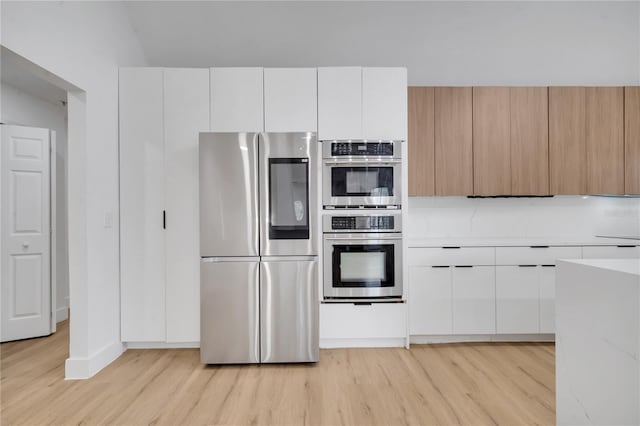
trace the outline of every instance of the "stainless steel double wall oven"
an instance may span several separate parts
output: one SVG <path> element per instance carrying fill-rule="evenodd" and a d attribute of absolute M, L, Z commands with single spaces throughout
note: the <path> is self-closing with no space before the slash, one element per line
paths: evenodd
<path fill-rule="evenodd" d="M 402 141 L 323 141 L 323 204 L 325 211 L 323 218 L 324 298 L 329 299 L 402 298 L 402 218 L 401 214 L 402 186 Z"/>

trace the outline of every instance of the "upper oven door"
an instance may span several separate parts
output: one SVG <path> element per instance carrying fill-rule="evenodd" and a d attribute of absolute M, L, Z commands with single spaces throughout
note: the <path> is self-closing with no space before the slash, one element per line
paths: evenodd
<path fill-rule="evenodd" d="M 345 160 L 323 160 L 323 206 L 364 206 L 401 205 L 401 160 L 379 161 Z"/>

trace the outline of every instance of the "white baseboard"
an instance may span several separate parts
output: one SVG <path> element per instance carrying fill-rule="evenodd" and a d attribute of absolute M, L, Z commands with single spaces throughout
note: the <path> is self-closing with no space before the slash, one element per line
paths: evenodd
<path fill-rule="evenodd" d="M 399 338 L 354 338 L 324 339 L 320 339 L 320 348 L 324 349 L 339 348 L 373 348 L 396 347 L 405 347 L 406 343 L 406 339 L 403 337 Z"/>
<path fill-rule="evenodd" d="M 87 379 L 93 376 L 120 356 L 126 349 L 124 345 L 120 342 L 113 342 L 96 352 L 88 358 L 68 358 L 65 363 L 65 380 Z"/>
<path fill-rule="evenodd" d="M 169 343 L 165 342 L 124 342 L 126 349 L 172 349 L 195 348 L 200 348 L 200 342 L 173 342 Z"/>
<path fill-rule="evenodd" d="M 493 342 L 555 342 L 555 334 L 505 334 L 503 335 L 414 335 L 410 336 L 410 344 L 426 344 L 449 343 Z"/>
<path fill-rule="evenodd" d="M 56 311 L 56 323 L 58 323 L 67 320 L 69 316 L 69 310 L 68 305 L 64 307 L 58 308 Z"/>

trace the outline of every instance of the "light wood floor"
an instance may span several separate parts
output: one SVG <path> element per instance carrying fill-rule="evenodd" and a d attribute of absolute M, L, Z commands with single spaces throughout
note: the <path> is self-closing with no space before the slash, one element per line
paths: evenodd
<path fill-rule="evenodd" d="M 234 424 L 300 425 L 304 424 L 399 425 L 409 424 L 480 425 L 555 424 L 554 344 L 450 344 L 430 346 L 414 346 L 410 349 L 341 349 L 321 351 L 321 361 L 316 365 L 277 365 L 206 367 L 200 364 L 198 349 L 164 350 L 130 350 L 92 379 L 84 381 L 64 381 L 64 361 L 68 353 L 68 324 L 61 324 L 60 331 L 51 337 L 1 344 L 1 424 L 127 424 Z"/>

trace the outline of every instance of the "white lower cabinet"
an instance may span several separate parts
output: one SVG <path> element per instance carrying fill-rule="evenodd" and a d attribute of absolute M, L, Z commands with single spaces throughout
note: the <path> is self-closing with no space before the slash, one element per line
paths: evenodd
<path fill-rule="evenodd" d="M 629 245 L 627 246 L 595 246 L 583 247 L 582 252 L 582 258 L 587 259 L 592 259 L 603 258 L 607 259 L 618 258 L 640 258 L 640 246 Z"/>
<path fill-rule="evenodd" d="M 340 346 L 340 341 L 346 342 L 344 346 L 375 346 L 376 342 L 385 342 L 392 346 L 394 341 L 397 346 L 403 346 L 407 328 L 406 303 L 377 303 L 358 305 L 350 303 L 321 303 L 320 308 L 320 341 L 321 347 L 333 347 Z"/>
<path fill-rule="evenodd" d="M 495 308 L 495 266 L 457 266 L 452 269 L 453 329 L 453 334 L 492 334 L 496 333 Z"/>
<path fill-rule="evenodd" d="M 498 334 L 527 334 L 539 332 L 539 298 L 540 288 L 539 271 L 540 267 L 533 265 L 524 266 L 496 266 L 496 324 Z"/>
<path fill-rule="evenodd" d="M 447 266 L 443 267 L 433 266 L 411 266 L 409 270 L 409 284 L 410 288 L 409 313 L 410 335 L 425 335 L 452 334 L 453 330 L 452 305 L 452 268 Z"/>
<path fill-rule="evenodd" d="M 540 290 L 539 294 L 540 300 L 539 299 L 540 333 L 555 333 L 555 284 L 556 268 L 550 265 L 546 265 L 538 268 Z"/>

